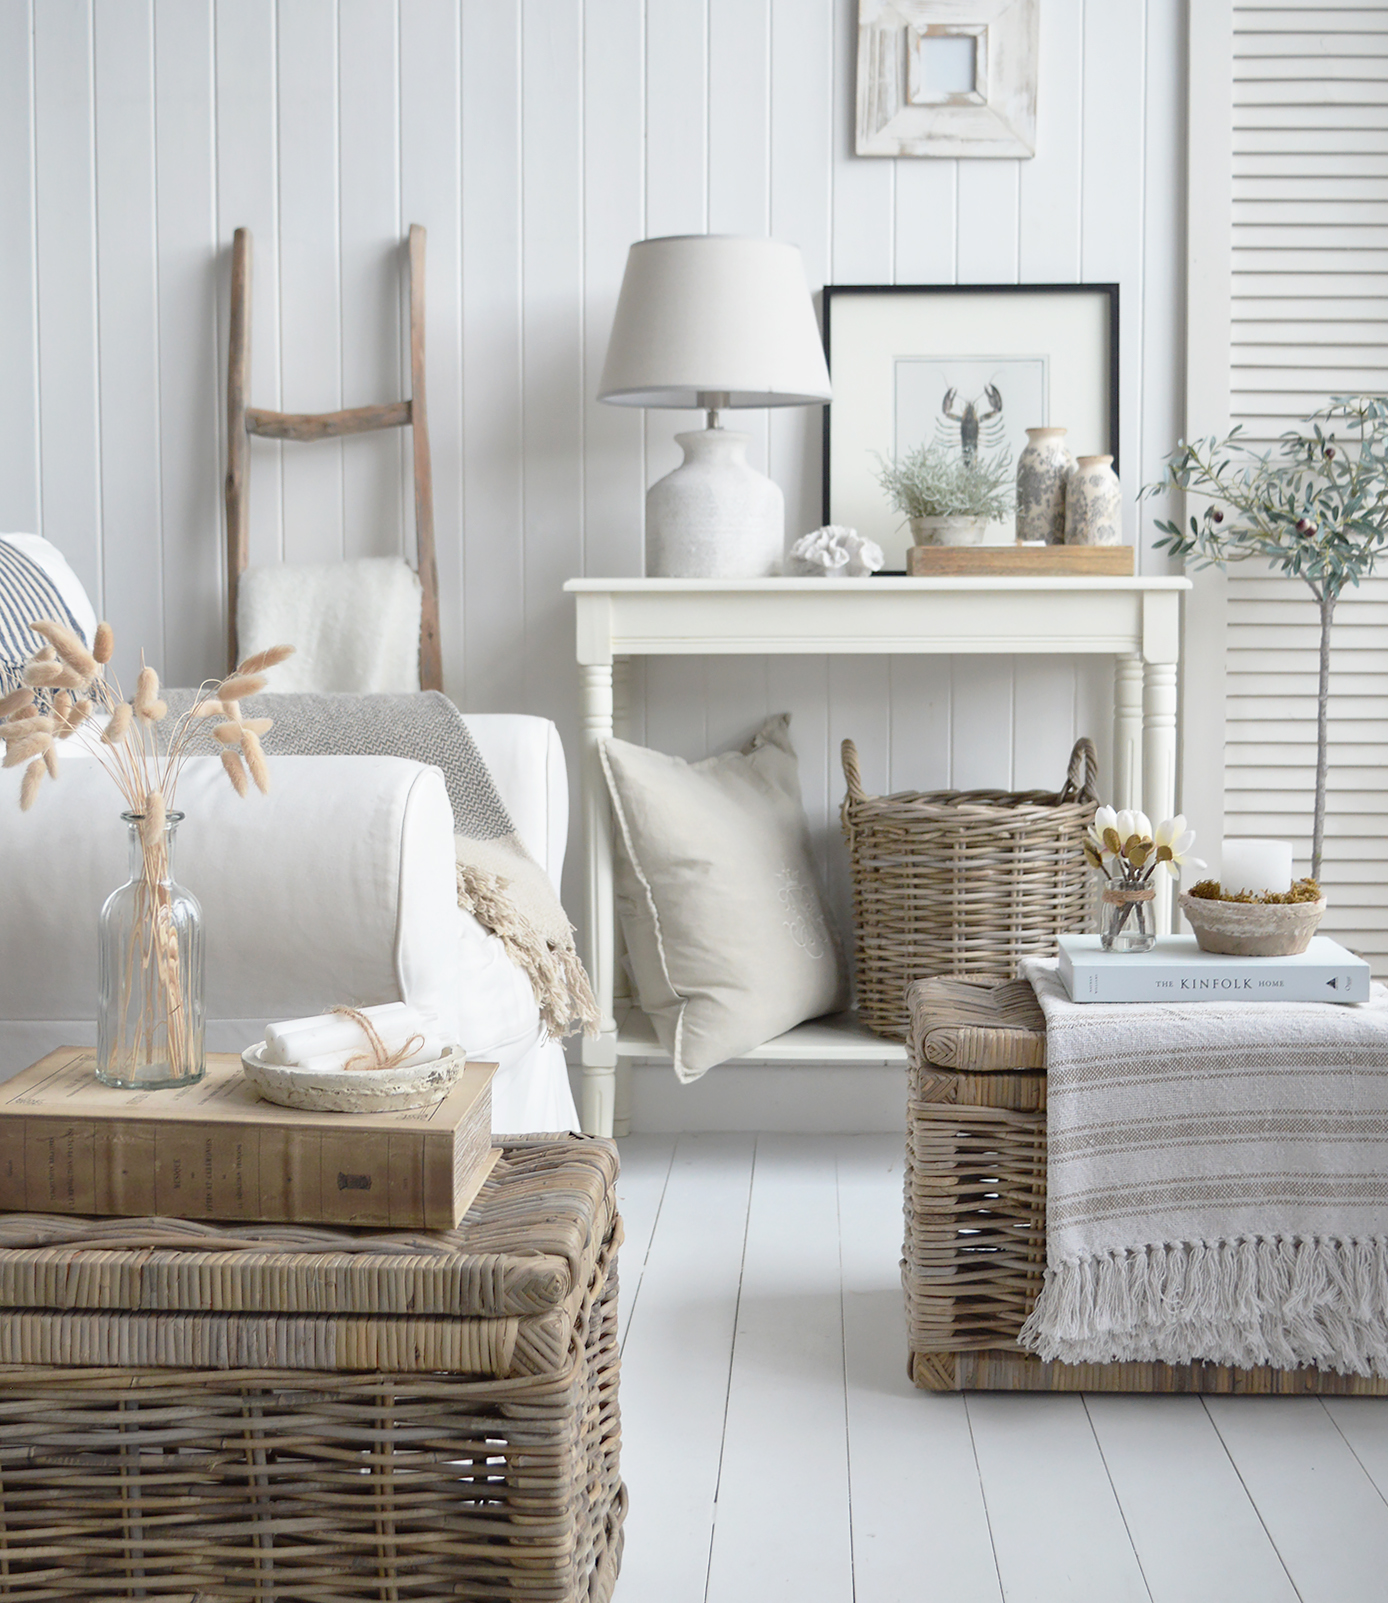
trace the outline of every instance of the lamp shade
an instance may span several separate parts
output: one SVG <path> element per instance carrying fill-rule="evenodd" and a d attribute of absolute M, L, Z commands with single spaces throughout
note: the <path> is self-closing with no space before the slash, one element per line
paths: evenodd
<path fill-rule="evenodd" d="M 818 327 L 798 248 L 763 238 L 704 235 L 667 237 L 637 242 L 630 249 L 598 395 L 603 402 L 644 407 L 696 408 L 701 393 L 720 393 L 731 408 L 814 404 L 831 399 L 831 388 Z"/>

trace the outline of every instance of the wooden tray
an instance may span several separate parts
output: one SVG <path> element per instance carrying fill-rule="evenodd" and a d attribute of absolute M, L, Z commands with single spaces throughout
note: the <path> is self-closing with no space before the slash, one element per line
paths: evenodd
<path fill-rule="evenodd" d="M 1134 549 L 1130 546 L 1035 546 L 1018 544 L 1009 546 L 911 546 L 907 552 L 906 574 L 917 577 L 956 576 L 1000 577 L 1005 576 L 1107 576 L 1130 577 L 1134 575 Z"/>

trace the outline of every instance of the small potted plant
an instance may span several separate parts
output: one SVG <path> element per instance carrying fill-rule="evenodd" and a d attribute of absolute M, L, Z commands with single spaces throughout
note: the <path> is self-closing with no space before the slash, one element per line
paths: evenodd
<path fill-rule="evenodd" d="M 1201 567 L 1257 556 L 1268 560 L 1285 575 L 1303 581 L 1316 601 L 1319 614 L 1319 667 L 1317 697 L 1317 748 L 1310 877 L 1320 879 L 1326 808 L 1331 631 L 1336 605 L 1344 590 L 1372 572 L 1388 545 L 1388 396 L 1341 396 L 1281 438 L 1279 454 L 1256 453 L 1243 444 L 1237 428 L 1226 438 L 1179 442 L 1162 479 L 1140 492 L 1145 498 L 1175 489 L 1207 502 L 1185 531 L 1172 521 L 1156 522 L 1164 537 L 1155 546 Z"/>
<path fill-rule="evenodd" d="M 1012 458 L 1006 448 L 991 457 L 968 453 L 936 440 L 898 458 L 879 458 L 878 480 L 894 508 L 908 519 L 914 544 L 965 545 L 982 543 L 988 522 L 1005 520 L 1011 515 L 1014 495 Z"/>

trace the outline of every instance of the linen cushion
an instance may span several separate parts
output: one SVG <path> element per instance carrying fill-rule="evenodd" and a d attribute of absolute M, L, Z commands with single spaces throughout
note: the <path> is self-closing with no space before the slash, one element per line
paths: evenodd
<path fill-rule="evenodd" d="M 618 828 L 613 882 L 637 994 L 684 1083 L 812 1017 L 846 1006 L 845 966 L 819 889 L 800 792 L 795 754 L 788 735 L 789 715 L 773 717 L 743 749 L 692 763 L 613 738 L 603 744 L 602 759 Z"/>

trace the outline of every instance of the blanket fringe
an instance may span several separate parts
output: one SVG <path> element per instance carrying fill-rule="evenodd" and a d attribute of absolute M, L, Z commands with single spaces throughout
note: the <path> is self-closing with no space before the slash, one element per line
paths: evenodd
<path fill-rule="evenodd" d="M 506 892 L 506 880 L 460 861 L 457 866 L 457 895 L 459 907 L 472 915 L 501 941 L 510 959 L 526 973 L 532 985 L 548 1039 L 561 1039 L 581 1028 L 590 1038 L 600 1033 L 600 1016 L 588 977 L 574 945 L 572 929 L 564 940 L 548 939 L 515 905 Z"/>
<path fill-rule="evenodd" d="M 1045 1359 L 1069 1363 L 1162 1362 L 1175 1365 L 1201 1360 L 1246 1368 L 1268 1365 L 1284 1369 L 1308 1366 L 1365 1376 L 1388 1376 L 1388 1238 L 1367 1239 L 1257 1237 L 1204 1243 L 1157 1244 L 1129 1253 L 1100 1254 L 1048 1267 L 1040 1295 L 1019 1336 L 1018 1344 Z"/>

